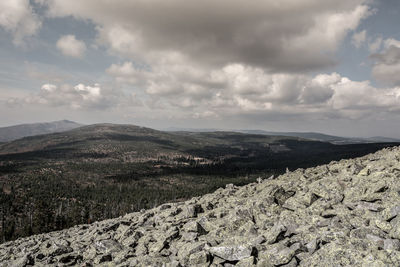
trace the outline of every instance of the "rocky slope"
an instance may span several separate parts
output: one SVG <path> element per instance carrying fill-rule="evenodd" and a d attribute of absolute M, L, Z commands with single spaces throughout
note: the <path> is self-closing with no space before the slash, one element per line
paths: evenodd
<path fill-rule="evenodd" d="M 400 147 L 382 150 L 361 158 L 346 160 L 304 170 L 300 169 L 275 178 L 270 177 L 259 182 L 241 187 L 230 185 L 213 193 L 184 202 L 164 204 L 156 208 L 88 225 L 81 225 L 67 230 L 29 237 L 0 245 L 0 266 L 69 266 L 73 265 L 86 266 L 276 266 L 400 266 Z"/>

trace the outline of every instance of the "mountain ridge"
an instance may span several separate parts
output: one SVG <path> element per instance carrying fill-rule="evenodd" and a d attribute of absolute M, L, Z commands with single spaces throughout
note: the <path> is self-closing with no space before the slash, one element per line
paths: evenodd
<path fill-rule="evenodd" d="M 335 144 L 352 144 L 363 143 L 386 142 L 400 142 L 400 139 L 382 136 L 364 137 L 345 137 L 316 132 L 287 132 L 277 131 L 255 130 L 233 129 L 203 128 L 205 129 L 188 128 L 170 127 L 169 128 L 157 130 L 164 132 L 234 132 L 272 136 L 282 136 L 303 138 L 316 141 L 329 142 Z M 115 125 L 139 127 L 150 129 L 150 128 L 128 124 L 97 123 L 95 124 L 85 125 L 68 120 L 62 120 L 58 121 L 12 125 L 13 126 L 0 127 L 0 143 L 3 143 L 16 140 L 22 138 L 32 136 L 53 133 L 62 132 L 85 126 L 98 125 Z"/>
<path fill-rule="evenodd" d="M 362 143 L 385 142 L 400 142 L 400 139 L 388 137 L 381 136 L 367 137 L 345 137 L 316 132 L 287 132 L 277 131 L 255 130 L 233 129 L 227 130 L 223 130 L 216 128 L 203 128 L 205 129 L 186 128 L 170 127 L 164 130 L 170 132 L 177 132 L 181 131 L 188 132 L 209 132 L 228 131 L 244 133 L 253 134 L 284 136 L 296 137 L 303 138 L 316 141 L 329 142 L 335 144 L 355 144 Z"/>
<path fill-rule="evenodd" d="M 25 137 L 38 135 L 65 131 L 69 130 L 83 126 L 83 125 L 72 121 L 66 120 L 62 120 L 58 121 L 37 123 L 22 124 L 4 127 L 0 127 L 0 142 L 7 142 L 19 139 Z"/>

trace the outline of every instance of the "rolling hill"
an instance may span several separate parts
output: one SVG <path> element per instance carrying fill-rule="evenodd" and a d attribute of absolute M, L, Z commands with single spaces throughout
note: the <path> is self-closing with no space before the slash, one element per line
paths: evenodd
<path fill-rule="evenodd" d="M 0 142 L 6 142 L 22 138 L 27 136 L 31 136 L 51 133 L 67 131 L 78 127 L 83 126 L 82 125 L 72 121 L 64 120 L 59 121 L 49 122 L 43 123 L 23 124 L 19 125 L 4 127 L 0 127 Z"/>

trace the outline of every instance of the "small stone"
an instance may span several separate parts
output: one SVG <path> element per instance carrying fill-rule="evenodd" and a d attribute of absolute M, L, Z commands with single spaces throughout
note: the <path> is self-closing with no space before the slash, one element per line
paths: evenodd
<path fill-rule="evenodd" d="M 190 255 L 200 251 L 205 247 L 205 243 L 203 242 L 196 242 L 192 243 L 189 243 L 182 246 L 179 250 L 177 255 L 179 260 L 185 261 Z"/>
<path fill-rule="evenodd" d="M 106 239 L 108 240 L 104 240 L 96 241 L 95 243 L 95 247 L 97 250 L 98 251 L 102 253 L 109 253 L 121 251 L 122 247 L 119 243 L 114 240 L 110 239 Z"/>
<path fill-rule="evenodd" d="M 371 171 L 369 167 L 365 167 L 365 168 L 361 170 L 358 174 L 360 176 L 366 176 L 370 175 Z"/>
<path fill-rule="evenodd" d="M 252 252 L 252 247 L 248 246 L 222 246 L 218 247 L 210 247 L 209 252 L 215 256 L 216 256 L 228 261 L 238 261 L 242 259 L 250 257 Z"/>
<path fill-rule="evenodd" d="M 384 247 L 384 239 L 378 236 L 370 234 L 367 234 L 366 236 L 366 240 L 367 239 L 371 241 L 377 245 L 377 246 L 381 248 Z"/>
<path fill-rule="evenodd" d="M 306 249 L 307 247 L 308 252 L 313 253 L 317 248 L 317 239 L 314 239 L 312 240 L 306 244 Z"/>
<path fill-rule="evenodd" d="M 277 244 L 270 249 L 266 251 L 263 251 L 259 253 L 259 259 L 270 263 L 274 265 L 281 265 L 289 263 L 292 259 L 295 254 L 296 250 L 298 249 L 298 245 L 292 248 L 293 247 L 285 247 L 279 244 Z"/>
<path fill-rule="evenodd" d="M 10 263 L 9 265 L 5 264 L 6 265 L 0 265 L 3 266 L 22 267 L 23 267 L 35 264 L 34 263 L 33 258 L 32 259 L 31 255 L 24 255 L 24 256 L 11 262 Z"/>
<path fill-rule="evenodd" d="M 293 257 L 291 261 L 288 263 L 280 266 L 285 267 L 294 267 L 298 266 L 298 265 L 297 261 L 295 257 Z"/>
<path fill-rule="evenodd" d="M 192 266 L 198 264 L 204 264 L 206 263 L 208 259 L 207 254 L 205 251 L 199 251 L 199 252 L 191 254 L 189 257 L 189 264 Z"/>
<path fill-rule="evenodd" d="M 387 232 L 388 234 L 392 228 L 391 224 L 389 222 L 381 220 L 375 220 L 375 225 L 380 229 L 383 231 Z"/>
<path fill-rule="evenodd" d="M 400 241 L 397 239 L 386 239 L 382 242 L 384 242 L 384 246 L 383 247 L 384 249 L 389 251 L 394 250 L 399 251 L 400 249 Z"/>
<path fill-rule="evenodd" d="M 246 267 L 254 265 L 255 260 L 253 256 L 246 258 L 239 261 L 235 266 L 240 267 Z"/>
<path fill-rule="evenodd" d="M 183 232 L 181 235 L 181 240 L 184 241 L 188 241 L 190 242 L 196 240 L 196 239 L 198 235 L 196 232 Z"/>
<path fill-rule="evenodd" d="M 268 244 L 272 244 L 276 242 L 279 236 L 283 236 L 286 231 L 286 227 L 282 224 L 280 223 L 276 223 L 270 230 L 267 230 L 264 234 L 266 241 Z"/>
<path fill-rule="evenodd" d="M 182 266 L 179 261 L 175 260 L 172 261 L 165 264 L 165 267 L 180 267 Z M 135 266 L 140 264 L 136 264 L 134 265 L 129 265 L 131 266 Z"/>
<path fill-rule="evenodd" d="M 375 203 L 365 202 L 359 202 L 356 207 L 358 209 L 366 209 L 371 211 L 378 212 L 383 210 L 383 207 L 380 205 Z"/>

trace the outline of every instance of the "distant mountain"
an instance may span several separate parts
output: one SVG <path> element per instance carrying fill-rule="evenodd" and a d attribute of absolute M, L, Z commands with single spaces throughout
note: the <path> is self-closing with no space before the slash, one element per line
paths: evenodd
<path fill-rule="evenodd" d="M 278 132 L 258 130 L 237 130 L 240 132 L 244 133 L 257 134 L 279 136 L 286 136 L 297 137 L 316 141 L 329 142 L 335 144 L 346 144 L 369 143 L 377 143 L 396 142 L 400 142 L 400 139 L 391 138 L 378 136 L 374 137 L 363 138 L 359 137 L 343 137 L 330 135 L 314 132 Z"/>
<path fill-rule="evenodd" d="M 352 144 L 375 143 L 400 142 L 400 139 L 378 136 L 365 138 L 357 137 L 343 137 L 331 135 L 315 132 L 279 132 L 275 131 L 253 130 L 230 130 L 228 131 L 250 134 L 262 135 L 273 136 L 277 136 L 296 137 L 316 141 L 327 142 L 340 145 L 343 144 Z M 179 132 L 179 131 L 194 132 L 210 132 L 221 131 L 223 130 L 213 128 L 211 129 L 204 129 L 182 128 L 171 127 L 166 129 L 166 131 Z"/>
<path fill-rule="evenodd" d="M 0 127 L 0 142 L 6 142 L 11 141 L 25 137 L 30 136 L 45 134 L 60 132 L 71 130 L 82 126 L 82 124 L 67 120 L 58 121 L 43 123 L 38 123 L 15 125 L 16 126 Z"/>
<path fill-rule="evenodd" d="M 334 136 L 320 133 L 312 132 L 275 132 L 271 131 L 255 130 L 237 130 L 240 132 L 253 134 L 270 135 L 287 136 L 305 138 L 305 139 L 314 140 L 333 143 L 338 142 L 344 142 L 348 140 L 349 140 L 349 138 Z"/>
<path fill-rule="evenodd" d="M 399 142 L 400 140 L 400 139 L 391 138 L 379 136 L 374 136 L 376 137 L 365 138 L 365 140 L 368 140 L 372 142 Z"/>
<path fill-rule="evenodd" d="M 171 127 L 167 127 L 169 128 L 162 129 L 162 131 L 171 132 L 214 132 L 221 131 L 225 131 L 227 130 L 223 130 L 215 128 L 189 128 Z"/>

